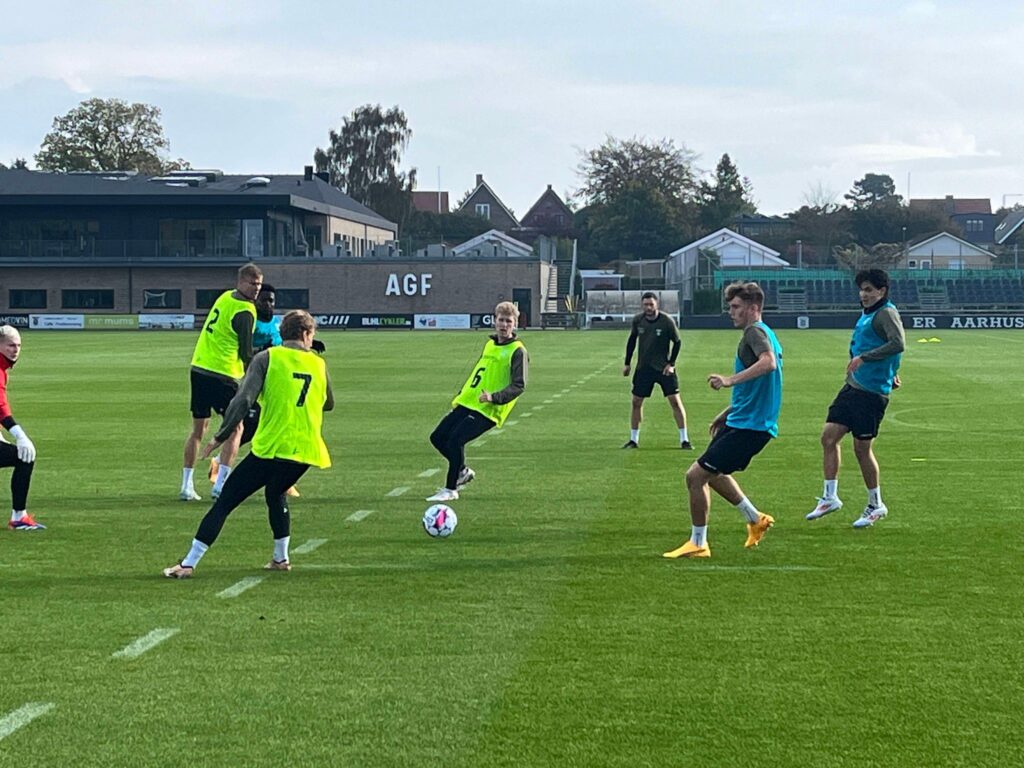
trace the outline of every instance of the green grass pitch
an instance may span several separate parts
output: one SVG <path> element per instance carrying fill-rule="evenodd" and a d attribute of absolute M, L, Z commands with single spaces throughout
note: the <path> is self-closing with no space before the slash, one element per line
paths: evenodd
<path fill-rule="evenodd" d="M 844 445 L 840 512 L 813 524 L 803 520 L 821 489 L 819 431 L 828 405 L 844 378 L 848 331 L 782 331 L 786 382 L 780 436 L 737 478 L 751 499 L 778 521 L 757 550 L 745 551 L 742 516 L 717 497 L 712 501 L 710 561 L 666 561 L 660 556 L 690 533 L 682 475 L 696 455 L 680 452 L 670 412 L 658 394 L 647 403 L 640 451 L 619 450 L 628 437 L 629 381 L 620 375 L 626 332 L 524 332 L 531 359 L 529 386 L 505 429 L 468 449 L 477 478 L 455 505 L 460 527 L 449 541 L 428 539 L 419 519 L 442 475 L 421 476 L 443 464 L 426 439 L 483 346 L 482 332 L 327 332 L 323 337 L 339 406 L 324 422 L 335 467 L 306 474 L 293 509 L 292 548 L 317 538 L 326 542 L 307 554 L 294 554 L 291 574 L 263 574 L 271 540 L 262 501 L 255 497 L 236 511 L 190 582 L 165 581 L 159 571 L 182 556 L 207 505 L 178 502 L 182 443 L 188 428 L 187 363 L 195 337 L 192 333 L 29 332 L 9 389 L 15 412 L 40 449 L 30 507 L 50 529 L 37 534 L 0 531 L 0 639 L 6 654 L 0 676 L 0 766 L 1007 766 L 1021 764 L 1021 578 L 1024 557 L 1019 486 L 1022 335 L 1011 331 L 947 331 L 926 345 L 910 330 L 902 377 L 876 446 L 890 518 L 865 532 L 849 527 L 867 499 L 848 441 Z M 738 331 L 685 332 L 679 374 L 697 451 L 707 444 L 706 424 L 729 398 L 706 387 L 706 374 L 731 370 Z M 175 634 L 134 659 L 114 655 L 158 628 Z M 12 725 L 33 703 L 52 707 L 17 730 Z M 218 596 L 245 578 L 267 578 L 234 598 Z"/>

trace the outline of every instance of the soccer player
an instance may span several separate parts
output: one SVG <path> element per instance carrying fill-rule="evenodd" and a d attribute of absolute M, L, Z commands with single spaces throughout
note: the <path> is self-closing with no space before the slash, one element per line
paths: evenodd
<path fill-rule="evenodd" d="M 633 377 L 630 439 L 623 446 L 626 450 L 639 448 L 640 425 L 642 420 L 644 400 L 652 395 L 655 383 L 659 385 L 672 411 L 679 430 L 680 447 L 685 450 L 692 450 L 687 431 L 685 410 L 679 394 L 679 384 L 675 369 L 675 364 L 681 344 L 677 327 L 672 317 L 659 311 L 657 296 L 652 292 L 645 292 L 642 296 L 642 312 L 634 317 L 626 348 L 623 376 L 629 376 L 633 352 L 638 346 L 637 366 Z"/>
<path fill-rule="evenodd" d="M 451 404 L 453 409 L 441 420 L 430 436 L 431 444 L 449 461 L 445 486 L 429 497 L 427 501 L 449 501 L 458 499 L 460 490 L 475 478 L 475 471 L 465 465 L 465 445 L 495 426 L 502 426 L 526 386 L 528 363 L 528 357 L 525 346 L 515 333 L 519 311 L 513 303 L 507 301 L 497 304 L 494 315 L 496 333 L 490 336 L 471 374 Z"/>
<path fill-rule="evenodd" d="M 253 349 L 259 351 L 274 346 L 279 346 L 282 342 L 279 330 L 281 319 L 274 314 L 276 302 L 276 288 L 264 282 L 255 301 L 256 319 L 253 335 Z"/>
<path fill-rule="evenodd" d="M 303 310 L 293 310 L 284 317 L 281 324 L 282 345 L 261 352 L 255 356 L 238 391 L 226 410 L 221 428 L 206 446 L 202 455 L 207 456 L 232 436 L 253 403 L 260 397 L 263 412 L 250 451 L 226 481 L 221 495 L 203 518 L 187 555 L 178 563 L 163 570 L 164 577 L 179 579 L 191 577 L 197 564 L 217 538 L 229 514 L 256 491 L 263 487 L 274 541 L 272 559 L 263 567 L 273 571 L 289 571 L 290 518 L 283 494 L 312 466 L 327 468 L 332 464 L 322 436 L 323 412 L 333 410 L 334 401 L 326 366 L 322 357 L 310 351 L 317 326 L 311 315 Z"/>
<path fill-rule="evenodd" d="M 19 331 L 10 325 L 2 325 L 0 329 L 0 423 L 15 440 L 15 444 L 11 445 L 0 435 L 0 467 L 14 467 L 10 484 L 12 499 L 12 512 L 8 527 L 13 530 L 44 530 L 45 526 L 35 521 L 27 512 L 27 501 L 36 454 L 35 447 L 23 428 L 14 418 L 6 393 L 9 372 L 20 357 L 22 342 Z"/>
<path fill-rule="evenodd" d="M 255 301 L 256 319 L 253 335 L 253 347 L 256 352 L 262 351 L 271 347 L 281 345 L 280 327 L 281 319 L 274 314 L 276 299 L 276 289 L 271 285 L 264 282 Z M 239 447 L 251 442 L 258 426 L 260 406 L 255 403 L 243 420 L 243 430 L 239 442 Z M 220 464 L 216 457 L 211 457 L 210 464 L 209 479 L 212 484 L 217 482 Z M 294 485 L 287 490 L 287 496 L 300 497 L 298 489 Z M 313 345 L 314 351 L 324 352 L 324 345 L 315 339 Z"/>
<path fill-rule="evenodd" d="M 253 356 L 252 339 L 256 313 L 254 303 L 262 286 L 262 272 L 256 265 L 248 264 L 239 269 L 235 289 L 223 293 L 214 303 L 199 335 L 192 359 L 190 370 L 192 430 L 185 442 L 182 481 L 179 497 L 185 501 L 198 501 L 202 498 L 195 492 L 193 475 L 196 457 L 213 411 L 222 415 L 238 388 L 238 384 Z M 242 428 L 240 423 L 235 433 L 225 440 L 220 454 L 218 475 L 212 492 L 214 499 L 218 496 L 231 470 L 231 465 L 237 455 Z"/>
<path fill-rule="evenodd" d="M 756 282 L 729 284 L 725 293 L 731 319 L 735 327 L 743 329 L 731 376 L 715 373 L 708 375 L 709 384 L 713 390 L 733 388 L 730 406 L 717 415 L 710 426 L 711 442 L 702 456 L 688 468 L 686 475 L 692 524 L 691 538 L 681 546 L 663 554 L 667 558 L 705 558 L 711 556 L 707 533 L 707 527 L 711 488 L 737 508 L 747 520 L 747 537 L 744 547 L 756 547 L 775 520 L 762 513 L 749 501 L 732 475 L 745 469 L 749 463 L 778 433 L 777 421 L 781 403 L 783 379 L 782 349 L 774 333 L 760 318 L 765 294 Z"/>
<path fill-rule="evenodd" d="M 829 408 L 821 436 L 823 451 L 824 489 L 817 506 L 805 516 L 807 520 L 816 520 L 841 508 L 842 503 L 838 496 L 838 476 L 841 460 L 841 440 L 848 431 L 852 433 L 854 450 L 868 494 L 868 502 L 860 517 L 853 522 L 854 528 L 865 528 L 886 517 L 889 513 L 881 498 L 878 463 L 873 453 L 873 442 L 876 437 L 887 406 L 890 392 L 900 386 L 898 370 L 905 345 L 905 334 L 898 310 L 889 299 L 889 277 L 885 271 L 877 268 L 858 272 L 855 279 L 863 312 L 856 324 L 852 335 L 846 381 Z"/>

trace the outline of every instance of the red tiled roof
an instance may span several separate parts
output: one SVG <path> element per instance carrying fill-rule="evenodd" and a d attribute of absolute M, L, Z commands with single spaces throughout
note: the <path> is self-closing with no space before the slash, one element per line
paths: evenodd
<path fill-rule="evenodd" d="M 422 211 L 436 213 L 449 213 L 449 200 L 447 191 L 438 192 L 436 191 L 412 191 L 412 204 L 415 209 Z"/>

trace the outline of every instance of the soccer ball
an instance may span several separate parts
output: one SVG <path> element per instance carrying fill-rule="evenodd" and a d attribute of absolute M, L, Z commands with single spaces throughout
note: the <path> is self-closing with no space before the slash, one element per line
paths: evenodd
<path fill-rule="evenodd" d="M 443 504 L 437 504 L 430 507 L 425 511 L 422 522 L 425 530 L 430 537 L 449 537 L 454 531 L 457 524 L 457 515 L 451 507 Z"/>

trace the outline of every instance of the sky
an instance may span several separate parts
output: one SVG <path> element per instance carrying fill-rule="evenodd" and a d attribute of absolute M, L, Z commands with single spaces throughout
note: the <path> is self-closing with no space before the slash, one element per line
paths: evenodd
<path fill-rule="evenodd" d="M 472 187 L 479 173 L 506 204 L 521 217 L 550 184 L 564 199 L 580 187 L 580 155 L 611 137 L 669 138 L 699 154 L 698 167 L 710 172 L 725 152 L 750 180 L 760 212 L 779 215 L 825 196 L 839 200 L 866 173 L 889 173 L 903 197 L 988 197 L 995 208 L 1024 202 L 1024 102 L 1018 89 L 1024 70 L 1024 3 L 999 0 L 983 3 L 922 0 L 791 2 L 636 0 L 629 3 L 537 0 L 411 3 L 292 0 L 96 2 L 56 0 L 33 4 L 0 0 L 0 162 L 33 158 L 54 119 L 87 98 L 116 98 L 159 106 L 172 157 L 229 173 L 298 174 L 350 112 L 367 103 L 403 109 L 413 131 L 401 168 L 416 167 L 421 190 L 449 190 L 453 203 Z"/>

